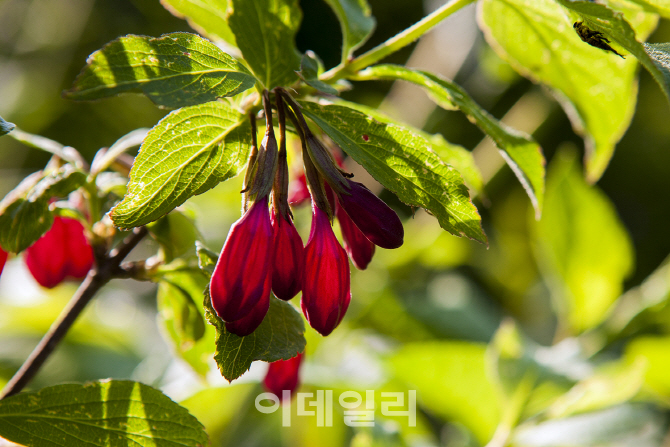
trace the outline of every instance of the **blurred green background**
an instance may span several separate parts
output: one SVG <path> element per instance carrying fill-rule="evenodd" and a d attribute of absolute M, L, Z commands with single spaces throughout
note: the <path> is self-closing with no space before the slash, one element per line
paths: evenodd
<path fill-rule="evenodd" d="M 207 357 L 210 332 L 189 360 L 198 373 L 180 358 L 165 335 L 164 315 L 157 315 L 156 286 L 117 280 L 99 295 L 31 386 L 114 377 L 138 380 L 158 387 L 188 407 L 206 426 L 214 445 L 361 446 L 521 445 L 526 446 L 597 445 L 668 446 L 670 394 L 670 266 L 663 263 L 670 250 L 670 108 L 646 70 L 640 74 L 638 106 L 632 123 L 603 178 L 593 188 L 583 181 L 581 162 L 583 145 L 562 109 L 547 90 L 519 76 L 488 47 L 476 25 L 473 5 L 453 16 L 423 40 L 393 55 L 388 61 L 437 71 L 461 84 L 486 110 L 535 135 L 548 160 L 548 186 L 543 220 L 536 222 L 524 191 L 479 130 L 460 113 L 433 108 L 419 90 L 388 83 L 357 83 L 344 97 L 376 108 L 473 151 L 487 181 L 484 196 L 475 198 L 491 248 L 444 233 L 430 215 L 408 209 L 386 191 L 381 196 L 404 217 L 406 240 L 400 250 L 378 250 L 367 271 L 352 273 L 353 302 L 341 327 L 326 339 L 309 329 L 302 392 L 324 389 L 376 391 L 378 419 L 374 428 L 347 428 L 337 405 L 334 428 L 318 428 L 313 417 L 294 416 L 291 428 L 281 428 L 281 414 L 263 415 L 253 407 L 265 366 L 259 363 L 229 387 Z M 73 103 L 60 98 L 94 50 L 124 34 L 150 35 L 191 30 L 186 22 L 171 15 L 155 0 L 0 0 L 0 116 L 23 129 L 77 148 L 90 161 L 97 150 L 137 127 L 151 127 L 166 113 L 141 95 L 128 95 L 91 103 Z M 0 386 L 12 375 L 76 289 L 71 283 L 47 292 L 32 282 L 19 257 L 9 262 L 0 280 Z M 194 217 L 209 248 L 220 250 L 230 225 L 240 216 L 240 179 L 232 180 L 188 202 L 185 207 Z M 314 50 L 330 68 L 339 61 L 341 34 L 333 12 L 321 0 L 301 0 L 304 18 L 297 42 L 300 51 Z M 386 40 L 440 5 L 440 1 L 372 0 L 370 4 L 378 25 L 375 34 L 359 53 Z M 0 140 L 0 194 L 8 193 L 24 176 L 45 166 L 50 156 L 5 137 Z M 406 418 L 387 418 L 379 414 L 379 392 L 418 390 L 418 427 L 408 427 Z M 295 210 L 297 226 L 306 240 L 310 222 L 309 209 Z M 670 25 L 663 20 L 649 41 L 670 42 Z M 150 256 L 157 246 L 146 243 L 133 256 Z"/>

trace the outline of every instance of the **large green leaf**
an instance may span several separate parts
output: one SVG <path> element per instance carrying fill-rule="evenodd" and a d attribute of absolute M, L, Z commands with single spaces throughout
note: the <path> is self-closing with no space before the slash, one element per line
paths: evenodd
<path fill-rule="evenodd" d="M 629 0 L 639 5 L 649 12 L 653 12 L 658 14 L 666 18 L 670 18 L 670 0 Z"/>
<path fill-rule="evenodd" d="M 0 117 L 0 136 L 4 135 L 12 131 L 16 126 L 12 123 L 6 121 Z"/>
<path fill-rule="evenodd" d="M 340 23 L 343 37 L 342 52 L 342 62 L 344 63 L 352 57 L 355 50 L 365 43 L 375 28 L 375 19 L 371 15 L 371 10 L 366 0 L 325 0 L 334 11 Z"/>
<path fill-rule="evenodd" d="M 579 173 L 579 167 L 574 157 L 559 153 L 549 174 L 544 216 L 536 227 L 536 244 L 538 257 L 556 302 L 563 329 L 573 333 L 584 331 L 602 322 L 612 305 L 622 292 L 623 282 L 633 267 L 633 249 L 631 241 L 612 204 L 600 190 L 587 184 Z"/>
<path fill-rule="evenodd" d="M 341 102 L 347 106 L 372 117 L 378 121 L 396 125 L 407 129 L 423 137 L 432 144 L 431 150 L 438 155 L 440 159 L 448 165 L 452 166 L 460 173 L 468 187 L 477 194 L 482 193 L 484 185 L 481 173 L 475 163 L 474 158 L 471 152 L 461 146 L 450 143 L 440 134 L 430 134 L 419 129 L 400 122 L 377 110 L 357 103 Z"/>
<path fill-rule="evenodd" d="M 208 102 L 220 97 L 232 96 L 254 86 L 255 78 L 243 65 L 210 42 L 197 35 L 186 33 L 172 33 L 156 38 L 131 35 L 118 38 L 90 56 L 85 67 L 77 77 L 72 88 L 66 92 L 66 97 L 77 100 L 92 100 L 111 96 L 126 92 L 142 92 L 158 105 L 175 108 Z"/>
<path fill-rule="evenodd" d="M 224 323 L 217 315 L 211 304 L 211 299 L 208 288 L 205 294 L 204 304 L 206 317 L 210 324 L 216 328 L 216 353 L 214 358 L 223 377 L 230 381 L 239 377 L 249 369 L 253 361 L 260 360 L 268 362 L 273 362 L 281 359 L 286 360 L 295 356 L 304 350 L 306 342 L 303 334 L 305 329 L 302 317 L 290 304 L 271 296 L 270 308 L 261 324 L 251 335 L 240 337 L 227 331 Z"/>
<path fill-rule="evenodd" d="M 52 386 L 36 392 L 22 393 L 0 401 L 0 436 L 10 441 L 29 446 L 95 447 L 104 446 L 178 446 L 203 447 L 207 445 L 208 439 L 203 427 L 188 411 L 157 390 L 139 382 L 106 380 L 83 385 L 71 384 Z"/>
<path fill-rule="evenodd" d="M 415 70 L 395 65 L 377 65 L 360 72 L 355 78 L 360 79 L 375 79 L 402 80 L 411 82 L 425 88 L 430 97 L 440 106 L 446 109 L 452 109 L 457 108 L 463 111 L 474 124 L 491 137 L 527 192 L 539 218 L 541 212 L 544 192 L 545 160 L 540 147 L 529 135 L 511 128 L 498 121 L 476 103 L 462 87 L 446 79 L 425 71 Z"/>
<path fill-rule="evenodd" d="M 450 341 L 448 342 L 431 342 L 407 344 L 390 358 L 390 366 L 394 377 L 405 382 L 410 390 L 416 390 L 418 402 L 433 413 L 450 421 L 457 422 L 470 429 L 482 446 L 490 440 L 500 419 L 500 404 L 493 384 L 487 376 L 485 360 L 486 346 L 482 344 Z"/>
<path fill-rule="evenodd" d="M 480 5 L 479 20 L 489 43 L 522 74 L 536 81 L 547 84 L 559 92 L 558 96 L 572 121 L 574 128 L 585 136 L 586 143 L 587 177 L 595 182 L 603 173 L 613 153 L 615 145 L 623 135 L 631 121 L 635 106 L 636 83 L 635 78 L 636 65 L 633 58 L 622 59 L 617 56 L 583 43 L 573 28 L 573 22 L 588 18 L 577 14 L 571 15 L 555 0 L 483 0 Z M 595 24 L 589 18 L 588 25 L 603 32 L 617 42 L 622 39 L 610 33 L 615 25 L 621 28 L 617 33 L 624 33 L 628 46 L 636 50 L 635 56 L 648 59 L 640 44 L 635 44 L 633 31 L 623 19 L 604 6 L 585 2 L 568 2 L 563 0 L 559 3 L 590 11 L 592 7 L 603 13 L 607 12 L 610 18 Z M 657 16 L 639 12 L 630 16 L 631 23 L 636 27 L 639 38 L 645 38 L 655 25 Z"/>
<path fill-rule="evenodd" d="M 160 0 L 162 5 L 175 16 L 186 19 L 191 27 L 198 31 L 199 33 L 212 38 L 226 41 L 229 45 L 236 46 L 235 38 L 226 21 L 228 0 Z"/>
<path fill-rule="evenodd" d="M 140 226 L 155 220 L 180 205 L 193 195 L 199 194 L 238 174 L 247 161 L 250 144 L 250 127 L 244 116 L 225 103 L 217 101 L 175 110 L 161 120 L 149 133 L 141 147 L 130 174 L 128 192 L 121 203 L 112 210 L 111 215 L 115 225 L 124 228 Z"/>
<path fill-rule="evenodd" d="M 0 244 L 5 250 L 17 253 L 22 251 L 39 239 L 52 226 L 54 217 L 53 212 L 49 210 L 50 199 L 57 197 L 63 198 L 86 182 L 86 174 L 74 168 L 70 163 L 57 170 L 45 176 L 41 171 L 28 177 L 16 188 L 6 196 L 0 204 Z"/>
<path fill-rule="evenodd" d="M 237 43 L 246 61 L 267 89 L 271 89 L 276 86 L 289 86 L 298 80 L 296 72 L 300 67 L 300 55 L 295 46 L 295 35 L 300 26 L 302 15 L 297 0 L 230 0 L 229 9 L 228 24 L 235 35 Z"/>
<path fill-rule="evenodd" d="M 425 208 L 436 216 L 442 228 L 455 235 L 468 237 L 483 243 L 488 243 L 481 226 L 481 219 L 476 208 L 471 202 L 468 191 L 460 174 L 431 151 L 432 143 L 425 137 L 397 124 L 380 120 L 380 116 L 372 117 L 352 108 L 339 105 L 320 105 L 308 102 L 302 102 L 303 112 L 311 119 L 351 157 L 365 168 L 375 179 L 409 205 Z"/>
<path fill-rule="evenodd" d="M 173 345 L 177 354 L 183 358 L 200 376 L 205 377 L 210 370 L 210 364 L 215 348 L 215 328 L 204 322 L 204 311 L 200 303 L 205 289 L 208 283 L 208 279 L 202 272 L 194 271 L 177 271 L 162 274 L 158 283 L 157 301 L 159 314 L 165 329 L 166 334 Z"/>

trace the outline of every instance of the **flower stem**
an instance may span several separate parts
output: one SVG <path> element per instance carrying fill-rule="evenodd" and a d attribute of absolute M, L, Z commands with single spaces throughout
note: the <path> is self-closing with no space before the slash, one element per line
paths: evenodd
<path fill-rule="evenodd" d="M 56 347 L 66 334 L 86 306 L 99 290 L 112 279 L 116 277 L 121 271 L 120 265 L 123 260 L 141 240 L 147 233 L 146 227 L 142 227 L 134 230 L 133 234 L 123 241 L 121 245 L 110 254 L 102 259 L 98 266 L 90 271 L 71 300 L 34 350 L 8 383 L 0 394 L 0 400 L 18 393 L 27 385 L 54 351 Z"/>
<path fill-rule="evenodd" d="M 444 5 L 415 24 L 378 46 L 359 56 L 347 64 L 341 64 L 325 73 L 321 76 L 320 80 L 332 82 L 351 74 L 355 73 L 373 64 L 413 42 L 431 29 L 447 17 L 476 0 L 454 0 Z"/>

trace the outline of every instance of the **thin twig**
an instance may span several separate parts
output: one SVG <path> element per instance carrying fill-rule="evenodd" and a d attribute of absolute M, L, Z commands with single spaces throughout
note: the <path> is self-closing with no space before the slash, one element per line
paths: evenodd
<path fill-rule="evenodd" d="M 18 393 L 22 390 L 35 375 L 53 352 L 58 344 L 63 338 L 86 306 L 99 290 L 112 279 L 114 279 L 122 261 L 137 245 L 147 233 L 146 227 L 142 227 L 134 230 L 132 235 L 127 238 L 108 256 L 102 258 L 99 265 L 91 270 L 83 281 L 75 294 L 61 314 L 30 355 L 8 383 L 0 395 L 0 400 Z"/>

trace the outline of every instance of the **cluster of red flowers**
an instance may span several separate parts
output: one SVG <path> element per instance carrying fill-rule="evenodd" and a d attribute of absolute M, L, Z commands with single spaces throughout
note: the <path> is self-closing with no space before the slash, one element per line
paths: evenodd
<path fill-rule="evenodd" d="M 56 216 L 50 229 L 38 240 L 25 250 L 24 260 L 28 269 L 36 281 L 43 287 L 52 288 L 69 278 L 80 279 L 84 278 L 92 267 L 94 262 L 93 250 L 86 237 L 84 227 L 78 220 L 66 217 Z M 8 254 L 0 248 L 0 273 L 2 273 Z"/>
<path fill-rule="evenodd" d="M 245 213 L 231 228 L 211 279 L 210 290 L 213 308 L 226 323 L 227 330 L 240 336 L 249 335 L 260 325 L 268 310 L 272 291 L 277 298 L 288 301 L 302 291 L 301 308 L 310 325 L 325 337 L 338 326 L 347 310 L 351 298 L 348 254 L 355 266 L 361 269 L 366 268 L 372 257 L 375 245 L 385 248 L 397 248 L 403 243 L 403 227 L 396 213 L 362 184 L 352 181 L 351 176 L 339 168 L 331 153 L 312 133 L 300 111 L 299 105 L 284 90 L 276 89 L 275 94 L 280 133 L 279 145 L 274 134 L 271 105 L 267 91 L 263 97 L 267 130 L 259 148 L 255 143 L 255 128 L 252 132 L 253 146 L 244 189 Z M 288 202 L 288 167 L 286 159 L 285 115 L 291 119 L 301 139 L 305 179 L 312 201 L 313 218 L 308 243 L 304 246 L 294 225 Z M 344 249 L 334 234 L 331 223 L 335 216 L 339 220 L 344 243 Z M 272 212 L 268 209 L 272 197 Z"/>

